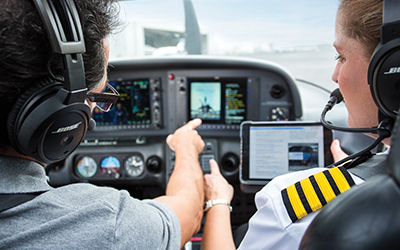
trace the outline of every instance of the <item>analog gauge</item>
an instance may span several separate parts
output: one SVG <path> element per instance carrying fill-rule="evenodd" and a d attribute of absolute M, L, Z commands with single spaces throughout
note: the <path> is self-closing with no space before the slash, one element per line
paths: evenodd
<path fill-rule="evenodd" d="M 84 156 L 78 161 L 77 166 L 77 172 L 83 177 L 88 178 L 92 177 L 96 174 L 97 170 L 97 164 L 93 158 L 92 157 Z"/>
<path fill-rule="evenodd" d="M 108 174 L 109 175 L 113 175 L 117 178 L 119 177 L 120 163 L 118 159 L 116 157 L 112 156 L 110 156 L 103 158 L 100 165 L 101 167 L 101 173 L 104 175 Z"/>
<path fill-rule="evenodd" d="M 144 173 L 144 162 L 141 156 L 137 155 L 134 155 L 127 158 L 124 163 L 124 169 L 127 174 L 128 175 L 132 177 L 137 177 Z"/>

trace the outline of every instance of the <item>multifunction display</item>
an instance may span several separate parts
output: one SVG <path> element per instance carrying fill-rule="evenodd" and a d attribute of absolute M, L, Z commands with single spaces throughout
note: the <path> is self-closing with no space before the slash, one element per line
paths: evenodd
<path fill-rule="evenodd" d="M 188 78 L 189 92 L 189 104 L 190 106 L 189 110 L 190 114 L 189 115 L 190 119 L 201 118 L 205 124 L 209 123 L 214 124 L 239 124 L 246 119 L 247 83 L 247 78 L 222 78 L 218 79 L 212 78 Z"/>
<path fill-rule="evenodd" d="M 94 111 L 93 116 L 96 121 L 98 127 L 121 125 L 148 125 L 152 123 L 151 106 L 150 79 L 139 79 L 137 80 L 115 81 L 108 82 L 120 93 L 119 99 L 113 109 L 108 112 L 102 112 L 96 108 Z"/>

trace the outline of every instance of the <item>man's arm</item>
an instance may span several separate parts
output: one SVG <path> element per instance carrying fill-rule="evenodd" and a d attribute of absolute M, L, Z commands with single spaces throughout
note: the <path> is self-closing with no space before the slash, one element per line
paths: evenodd
<path fill-rule="evenodd" d="M 198 156 L 202 151 L 204 147 L 204 142 L 195 129 L 201 124 L 201 119 L 194 119 L 183 126 L 167 137 L 167 143 L 172 150 L 175 151 L 176 157 L 174 170 L 170 178 L 166 191 L 166 195 L 155 199 L 158 200 L 170 206 L 176 214 L 179 220 L 181 229 L 181 249 L 199 229 L 203 213 L 204 192 L 203 189 L 203 174 L 198 160 Z"/>

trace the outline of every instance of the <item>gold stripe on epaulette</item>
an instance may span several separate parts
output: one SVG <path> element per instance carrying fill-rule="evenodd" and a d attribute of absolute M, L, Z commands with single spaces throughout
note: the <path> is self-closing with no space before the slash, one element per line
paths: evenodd
<path fill-rule="evenodd" d="M 294 185 L 287 187 L 287 191 L 289 199 L 290 200 L 294 211 L 297 216 L 301 218 L 302 217 L 303 217 L 308 214 L 307 213 L 303 205 L 296 189 Z"/>
<path fill-rule="evenodd" d="M 312 208 L 315 208 L 314 211 L 319 209 L 322 208 L 323 205 L 322 205 L 320 200 L 319 200 L 317 195 L 313 187 L 309 178 L 303 179 L 305 180 L 300 181 L 301 187 L 302 187 L 307 200 Z"/>
<path fill-rule="evenodd" d="M 332 168 L 330 172 L 336 184 L 339 189 L 340 193 L 342 193 L 350 188 L 350 186 L 346 179 L 344 178 L 343 174 L 340 170 L 339 168 Z"/>
<path fill-rule="evenodd" d="M 328 203 L 335 198 L 336 198 L 336 196 L 332 188 L 331 184 L 327 179 L 324 173 L 325 171 L 314 175 L 314 179 L 315 178 L 320 189 L 326 201 L 326 203 Z M 325 170 L 328 171 L 330 170 Z"/>
<path fill-rule="evenodd" d="M 318 210 L 335 198 L 338 195 L 349 189 L 355 183 L 345 168 L 341 167 L 335 167 L 313 175 L 294 184 L 281 191 L 283 201 L 289 216 L 293 222 L 294 222 L 310 213 Z"/>

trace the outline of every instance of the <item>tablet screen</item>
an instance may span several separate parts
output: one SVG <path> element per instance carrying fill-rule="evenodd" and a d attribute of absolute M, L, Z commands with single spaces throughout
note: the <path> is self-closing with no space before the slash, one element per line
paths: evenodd
<path fill-rule="evenodd" d="M 275 177 L 286 173 L 319 167 L 323 167 L 333 162 L 329 147 L 332 140 L 332 132 L 328 129 L 324 128 L 321 123 L 309 122 L 244 122 L 241 126 L 241 181 L 250 184 L 264 184 Z"/>

